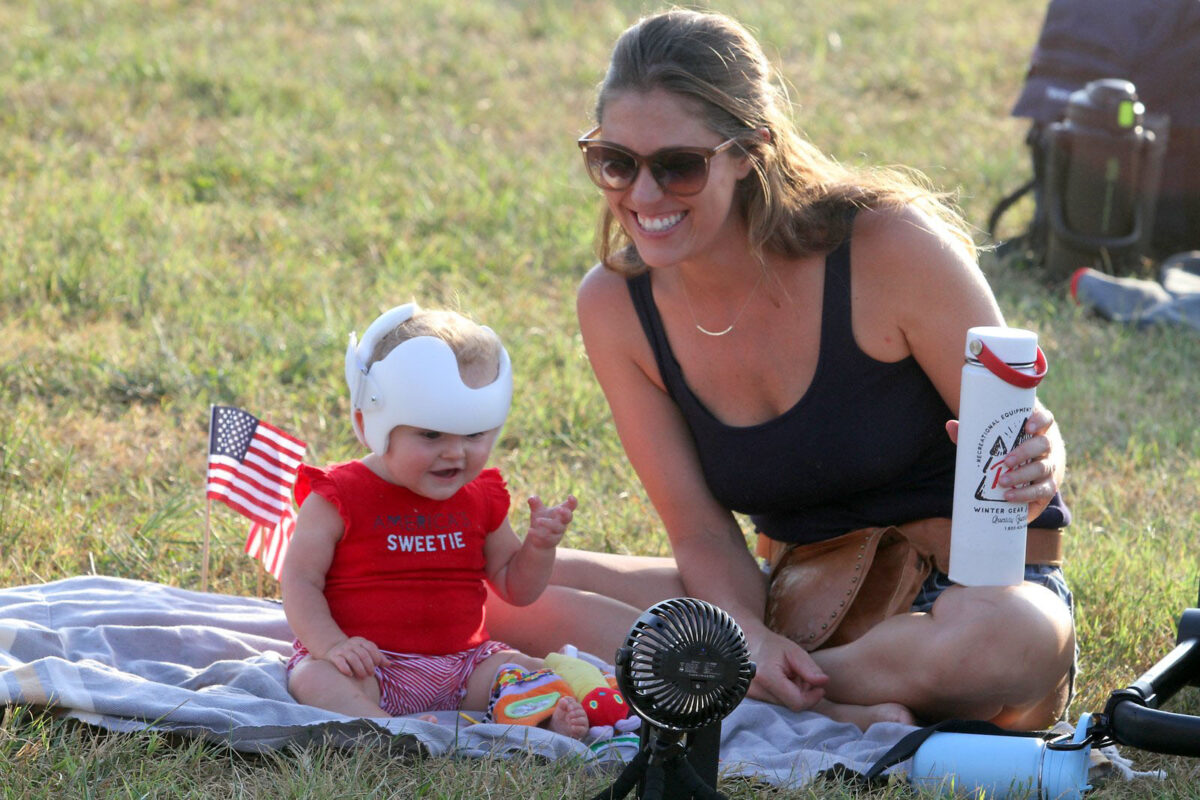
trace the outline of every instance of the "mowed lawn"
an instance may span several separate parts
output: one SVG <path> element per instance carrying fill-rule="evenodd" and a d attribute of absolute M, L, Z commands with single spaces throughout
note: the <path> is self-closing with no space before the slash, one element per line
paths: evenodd
<path fill-rule="evenodd" d="M 96 573 L 200 589 L 206 435 L 210 403 L 239 405 L 306 439 L 314 464 L 358 455 L 348 423 L 341 361 L 347 333 L 399 301 L 458 308 L 498 330 L 512 355 L 517 385 L 513 412 L 494 456 L 516 496 L 577 494 L 581 502 L 568 544 L 618 552 L 666 554 L 667 541 L 623 453 L 581 346 L 573 305 L 574 288 L 590 264 L 599 197 L 582 172 L 574 139 L 590 127 L 594 92 L 617 34 L 654 4 L 539 0 L 346 2 L 61 0 L 0 3 L 0 425 L 0 588 Z M 983 264 L 1010 324 L 1037 329 L 1051 366 L 1039 394 L 1060 420 L 1070 463 L 1064 492 L 1075 516 L 1067 538 L 1068 574 L 1078 605 L 1080 672 L 1073 714 L 1102 710 L 1106 700 L 1172 648 L 1178 614 L 1200 602 L 1199 336 L 1188 330 L 1132 330 L 1088 316 L 1035 270 L 983 254 Z M 971 223 L 982 230 L 993 203 L 1030 174 L 1024 121 L 1009 118 L 1044 12 L 1045 2 L 958 0 L 765 0 L 710 4 L 752 27 L 783 72 L 798 123 L 817 146 L 850 163 L 907 164 L 955 196 Z M 573 763 L 401 759 L 366 748 L 348 753 L 316 748 L 255 758 L 154 734 L 109 736 L 26 709 L 7 708 L 0 724 L 0 792 L 5 797 L 204 796 L 583 797 L 607 783 Z M 213 507 L 210 590 L 256 594 L 257 566 L 241 553 L 247 522 L 223 507 Z M 1196 762 L 1126 750 L 1139 768 L 1166 768 L 1167 782 L 1108 783 L 1094 797 L 1200 797 Z M 733 797 L 852 797 L 836 784 L 786 793 L 728 780 L 720 788 Z M 1168 707 L 1200 714 L 1194 690 L 1186 690 Z M 1014 233 L 1030 209 L 1019 205 L 1006 222 Z M 899 785 L 877 796 L 908 796 Z"/>

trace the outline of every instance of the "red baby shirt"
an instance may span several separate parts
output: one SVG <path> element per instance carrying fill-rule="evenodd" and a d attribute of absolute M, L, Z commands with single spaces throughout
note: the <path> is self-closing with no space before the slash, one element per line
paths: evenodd
<path fill-rule="evenodd" d="M 302 465 L 297 483 L 297 502 L 302 503 L 311 490 L 335 506 L 346 527 L 327 573 L 324 593 L 335 621 L 347 636 L 362 636 L 382 649 L 405 653 L 446 654 L 474 647 L 489 638 L 484 620 L 485 578 L 484 541 L 506 519 L 511 499 L 498 469 L 487 469 L 446 501 L 433 500 L 382 479 L 358 460 L 321 468 Z"/>

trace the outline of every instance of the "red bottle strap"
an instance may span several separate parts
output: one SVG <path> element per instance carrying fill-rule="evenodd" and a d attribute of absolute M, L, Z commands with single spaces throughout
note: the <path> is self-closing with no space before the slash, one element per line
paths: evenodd
<path fill-rule="evenodd" d="M 1011 385 L 1023 388 L 1033 388 L 1037 386 L 1047 373 L 1048 365 L 1042 349 L 1038 347 L 1034 366 L 1035 370 L 1034 374 L 1025 373 L 1013 368 L 997 356 L 981 341 L 981 350 L 977 357 L 980 363 L 1000 379 Z"/>

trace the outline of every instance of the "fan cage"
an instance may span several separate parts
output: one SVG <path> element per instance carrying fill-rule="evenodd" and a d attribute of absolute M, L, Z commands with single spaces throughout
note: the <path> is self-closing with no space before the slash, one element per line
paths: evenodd
<path fill-rule="evenodd" d="M 631 629 L 618 659 L 617 679 L 624 696 L 636 713 L 651 724 L 673 731 L 694 731 L 716 723 L 733 710 L 745 695 L 754 672 L 743 631 L 727 613 L 709 603 L 693 598 L 675 598 L 658 604 L 644 612 Z"/>

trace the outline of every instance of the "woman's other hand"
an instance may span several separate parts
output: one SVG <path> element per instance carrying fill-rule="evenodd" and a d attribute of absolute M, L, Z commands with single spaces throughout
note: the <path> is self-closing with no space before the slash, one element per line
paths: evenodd
<path fill-rule="evenodd" d="M 810 709 L 824 698 L 824 686 L 828 681 L 828 677 L 816 664 L 807 652 L 790 640 L 764 628 L 756 643 L 752 643 L 751 660 L 756 664 L 756 673 L 748 694 L 752 698 L 785 706 L 795 711 Z"/>

